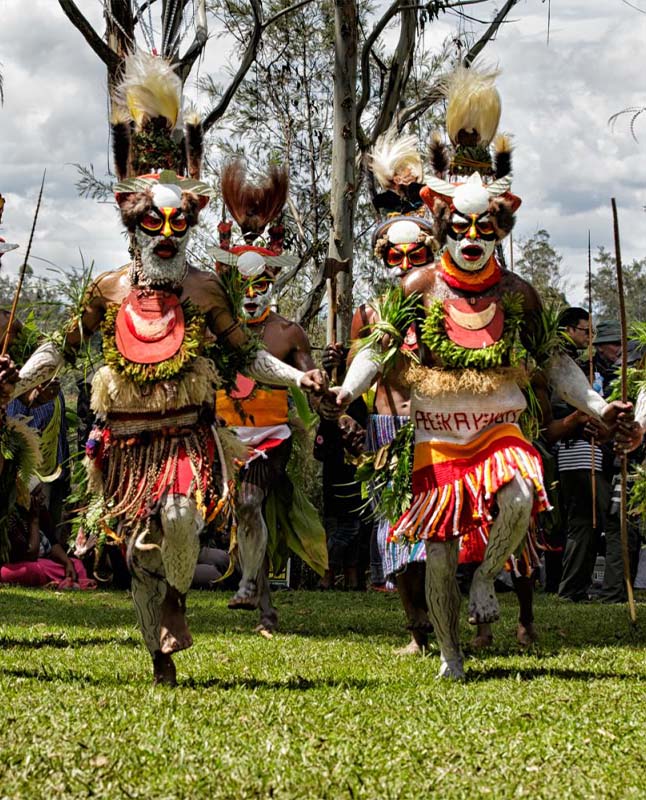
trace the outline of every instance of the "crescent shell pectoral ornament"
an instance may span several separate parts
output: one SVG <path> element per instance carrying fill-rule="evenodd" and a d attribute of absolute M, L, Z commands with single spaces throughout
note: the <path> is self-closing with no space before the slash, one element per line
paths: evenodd
<path fill-rule="evenodd" d="M 479 330 L 485 328 L 492 322 L 497 310 L 497 302 L 494 300 L 482 311 L 470 313 L 463 313 L 453 305 L 448 305 L 447 311 L 452 320 L 460 327 L 469 330 Z"/>
<path fill-rule="evenodd" d="M 505 316 L 503 308 L 498 298 L 490 296 L 469 299 L 463 298 L 444 300 L 445 322 L 445 328 L 448 338 L 456 344 L 469 349 L 480 349 L 488 347 L 500 340 L 503 334 Z"/>

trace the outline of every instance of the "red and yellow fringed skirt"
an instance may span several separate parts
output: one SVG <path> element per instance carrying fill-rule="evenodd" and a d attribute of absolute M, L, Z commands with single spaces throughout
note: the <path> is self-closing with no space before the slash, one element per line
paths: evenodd
<path fill-rule="evenodd" d="M 416 442 L 412 482 L 413 500 L 410 508 L 390 530 L 389 541 L 397 542 L 426 540 L 435 541 L 448 541 L 462 537 L 460 560 L 464 562 L 482 560 L 494 514 L 497 492 L 514 478 L 516 473 L 533 483 L 535 491 L 534 514 L 550 508 L 544 485 L 540 453 L 523 437 L 519 428 L 513 424 L 497 424 L 465 444 L 436 440 Z"/>

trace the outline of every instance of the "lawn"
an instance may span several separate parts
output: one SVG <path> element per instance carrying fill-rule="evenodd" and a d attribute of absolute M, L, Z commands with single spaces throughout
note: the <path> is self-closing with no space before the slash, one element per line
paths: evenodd
<path fill-rule="evenodd" d="M 253 633 L 255 614 L 228 611 L 225 593 L 193 593 L 189 601 L 195 648 L 177 657 L 179 688 L 153 688 L 148 658 L 137 631 L 129 598 L 123 593 L 65 594 L 4 588 L 0 592 L 0 798 L 305 798 L 644 797 L 646 793 L 646 662 L 644 652 L 646 605 L 638 609 L 644 622 L 631 632 L 624 607 L 567 604 L 539 596 L 536 611 L 542 639 L 531 653 L 520 652 L 513 639 L 515 603 L 505 595 L 493 650 L 468 658 L 466 684 L 437 681 L 438 657 L 434 647 L 426 658 L 401 658 L 392 651 L 406 641 L 397 597 L 372 594 L 295 592 L 277 594 L 282 632 L 269 641 Z"/>

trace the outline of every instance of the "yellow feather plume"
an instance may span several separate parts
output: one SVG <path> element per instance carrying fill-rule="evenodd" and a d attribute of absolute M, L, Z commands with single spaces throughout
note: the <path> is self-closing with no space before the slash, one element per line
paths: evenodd
<path fill-rule="evenodd" d="M 182 84 L 169 62 L 163 58 L 140 51 L 126 56 L 123 80 L 115 91 L 115 100 L 117 104 L 127 108 L 138 129 L 142 128 L 146 121 L 160 116 L 167 119 L 170 129 L 176 125 L 181 108 Z"/>
<path fill-rule="evenodd" d="M 454 72 L 447 77 L 444 83 L 443 91 L 448 101 L 446 120 L 448 134 L 453 144 L 457 145 L 460 129 L 469 132 L 477 131 L 479 135 L 479 144 L 486 147 L 490 144 L 496 133 L 501 113 L 501 99 L 494 83 L 500 71 L 496 68 L 479 68 L 459 66 Z"/>

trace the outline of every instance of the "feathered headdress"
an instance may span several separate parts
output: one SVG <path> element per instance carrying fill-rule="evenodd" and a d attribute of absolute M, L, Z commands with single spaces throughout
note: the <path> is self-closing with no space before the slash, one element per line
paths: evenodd
<path fill-rule="evenodd" d="M 417 145 L 417 138 L 412 135 L 398 136 L 397 131 L 393 128 L 378 138 L 369 157 L 369 165 L 381 187 L 385 190 L 392 189 L 399 185 L 413 182 L 421 182 L 423 178 L 423 171 L 422 162 Z"/>
<path fill-rule="evenodd" d="M 223 202 L 240 229 L 244 243 L 232 246 L 231 239 L 232 222 L 224 220 L 219 224 L 220 244 L 206 249 L 215 258 L 217 263 L 237 267 L 245 277 L 255 277 L 267 271 L 275 276 L 282 267 L 296 265 L 299 257 L 282 253 L 284 230 L 281 220 L 283 208 L 287 200 L 288 178 L 286 170 L 275 165 L 270 167 L 263 181 L 255 184 L 248 180 L 244 164 L 238 158 L 223 165 L 221 176 L 221 190 Z M 266 232 L 268 239 L 265 246 L 252 244 Z"/>
<path fill-rule="evenodd" d="M 468 176 L 476 172 L 485 177 L 503 178 L 511 172 L 511 141 L 508 135 L 496 135 L 501 113 L 501 99 L 494 83 L 500 72 L 497 68 L 475 67 L 468 68 L 460 65 L 442 83 L 442 91 L 447 100 L 446 127 L 453 150 L 451 154 L 438 134 L 434 134 L 430 146 L 430 155 L 433 172 L 438 179 L 449 176 Z M 494 151 L 493 160 L 490 147 L 493 141 Z"/>
<path fill-rule="evenodd" d="M 200 117 L 193 109 L 185 115 L 184 138 L 178 128 L 182 120 L 182 84 L 169 60 L 144 52 L 136 52 L 126 56 L 122 80 L 113 92 L 111 119 L 113 134 L 113 149 L 116 174 L 120 180 L 165 169 L 181 175 L 186 173 L 195 180 L 199 179 L 202 156 L 202 134 Z"/>
<path fill-rule="evenodd" d="M 512 182 L 511 137 L 505 134 L 496 135 L 501 113 L 501 100 L 494 83 L 500 70 L 491 68 L 458 66 L 443 82 L 442 90 L 447 100 L 446 127 L 452 147 L 451 152 L 438 133 L 434 134 L 430 146 L 430 158 L 433 174 L 428 177 L 420 195 L 424 202 L 436 216 L 440 209 L 435 202 L 439 200 L 443 205 L 470 213 L 481 212 L 489 207 L 490 213 L 501 221 L 498 226 L 501 234 L 508 232 L 513 224 L 513 214 L 520 205 L 520 198 L 510 192 Z"/>
<path fill-rule="evenodd" d="M 383 191 L 374 195 L 373 203 L 378 212 L 387 216 L 417 213 L 422 206 L 422 202 L 419 197 L 419 191 L 422 186 L 423 174 L 422 160 L 417 148 L 417 138 L 412 135 L 398 135 L 396 128 L 392 128 L 378 138 L 372 151 L 368 156 L 368 165 Z"/>

